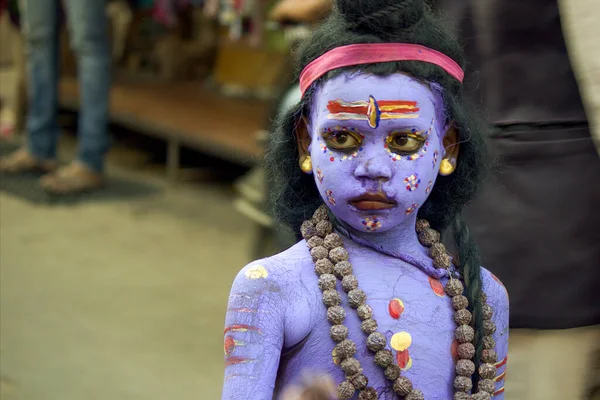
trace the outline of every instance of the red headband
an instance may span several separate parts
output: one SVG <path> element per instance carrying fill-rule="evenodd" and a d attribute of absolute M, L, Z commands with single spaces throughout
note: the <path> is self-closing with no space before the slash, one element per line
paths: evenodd
<path fill-rule="evenodd" d="M 449 74 L 462 83 L 464 78 L 464 71 L 454 60 L 440 52 L 420 45 L 397 43 L 368 43 L 343 46 L 332 49 L 310 63 L 302 72 L 300 76 L 300 86 L 303 97 L 308 88 L 318 79 L 333 69 L 350 66 L 366 64 L 399 61 L 421 61 L 437 65 L 442 68 Z"/>

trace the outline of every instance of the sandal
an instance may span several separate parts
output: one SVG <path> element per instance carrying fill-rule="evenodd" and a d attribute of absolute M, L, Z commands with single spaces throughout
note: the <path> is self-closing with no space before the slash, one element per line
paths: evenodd
<path fill-rule="evenodd" d="M 102 175 L 93 171 L 82 163 L 78 162 L 74 162 L 69 165 L 62 168 L 41 178 L 40 183 L 43 189 L 52 194 L 65 195 L 87 192 L 99 189 L 105 184 L 104 179 Z"/>
<path fill-rule="evenodd" d="M 29 151 L 24 148 L 21 148 L 8 156 L 0 159 L 0 172 L 3 173 L 18 174 L 22 173 L 35 172 L 47 173 L 55 170 L 57 166 L 57 162 L 53 160 L 40 160 L 33 156 Z"/>

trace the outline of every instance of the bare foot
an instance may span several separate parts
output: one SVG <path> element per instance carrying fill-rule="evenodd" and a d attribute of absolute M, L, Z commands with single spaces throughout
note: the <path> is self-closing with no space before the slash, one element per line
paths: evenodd
<path fill-rule="evenodd" d="M 93 171 L 82 163 L 78 162 L 74 162 L 69 165 L 60 169 L 41 178 L 40 183 L 43 189 L 51 193 L 56 194 L 63 195 L 79 193 L 91 191 L 101 188 L 104 184 L 104 179 L 102 175 Z"/>
<path fill-rule="evenodd" d="M 7 156 L 0 159 L 0 172 L 14 174 L 30 172 L 43 172 L 47 173 L 55 170 L 57 166 L 57 162 L 53 160 L 40 160 L 34 157 L 29 151 L 24 148 L 22 148 Z"/>

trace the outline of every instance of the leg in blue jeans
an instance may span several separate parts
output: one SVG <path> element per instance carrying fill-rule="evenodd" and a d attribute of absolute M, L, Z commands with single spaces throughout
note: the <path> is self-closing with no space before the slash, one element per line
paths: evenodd
<path fill-rule="evenodd" d="M 57 116 L 58 48 L 58 29 L 57 24 L 58 4 L 57 0 L 21 0 L 20 4 L 22 29 L 27 57 L 28 90 L 29 106 L 27 121 L 27 138 L 29 150 L 36 158 L 41 160 L 54 159 L 56 155 L 56 144 L 59 132 Z"/>
<path fill-rule="evenodd" d="M 111 68 L 110 49 L 107 17 L 105 8 L 107 0 L 63 0 L 66 11 L 68 24 L 70 29 L 71 44 L 78 61 L 78 74 L 80 93 L 79 140 L 78 160 L 96 172 L 102 172 L 104 167 L 104 157 L 110 146 L 110 141 L 108 133 L 108 114 Z"/>

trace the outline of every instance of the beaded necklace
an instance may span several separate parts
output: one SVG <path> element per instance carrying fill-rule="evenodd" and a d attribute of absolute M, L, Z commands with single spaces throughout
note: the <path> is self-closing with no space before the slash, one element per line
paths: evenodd
<path fill-rule="evenodd" d="M 343 291 L 347 294 L 348 302 L 357 313 L 361 321 L 361 329 L 367 336 L 366 341 L 367 347 L 374 355 L 374 362 L 383 369 L 386 379 L 392 382 L 393 391 L 406 400 L 424 400 L 424 394 L 414 387 L 409 378 L 401 375 L 401 369 L 393 363 L 393 354 L 386 348 L 387 338 L 378 329 L 377 321 L 373 317 L 373 310 L 366 302 L 367 298 L 365 292 L 360 289 L 341 238 L 333 229 L 326 206 L 322 205 L 315 212 L 312 219 L 303 222 L 301 232 L 309 247 L 311 256 L 315 264 L 315 271 L 319 278 L 318 285 L 322 292 L 323 302 L 327 308 L 327 318 L 331 325 L 330 336 L 336 343 L 332 353 L 335 363 L 339 364 L 347 378 L 336 387 L 339 400 L 350 400 L 358 390 L 360 400 L 374 400 L 379 398 L 375 389 L 368 386 L 369 380 L 364 374 L 359 360 L 354 357 L 356 353 L 356 345 L 348 336 L 348 329 L 343 323 L 347 312 L 341 305 L 341 296 L 336 287 L 339 278 Z M 498 360 L 495 350 L 495 342 L 492 336 L 496 329 L 492 320 L 493 310 L 486 302 L 486 296 L 482 292 L 483 309 L 484 349 L 481 355 L 481 363 L 478 370 L 480 378 L 476 394 L 472 394 L 472 376 L 475 371 L 475 364 L 472 360 L 476 352 L 474 345 L 475 332 L 471 324 L 472 319 L 468 299 L 463 295 L 464 287 L 461 281 L 451 272 L 452 264 L 451 258 L 444 245 L 440 241 L 440 233 L 430 227 L 427 220 L 417 220 L 416 229 L 420 243 L 428 248 L 435 267 L 449 271 L 449 280 L 445 287 L 445 292 L 451 299 L 456 324 L 455 337 L 459 344 L 457 348 L 458 360 L 455 365 L 456 375 L 454 382 L 454 400 L 490 400 L 495 388 L 494 378 L 496 373 L 494 363 Z"/>

